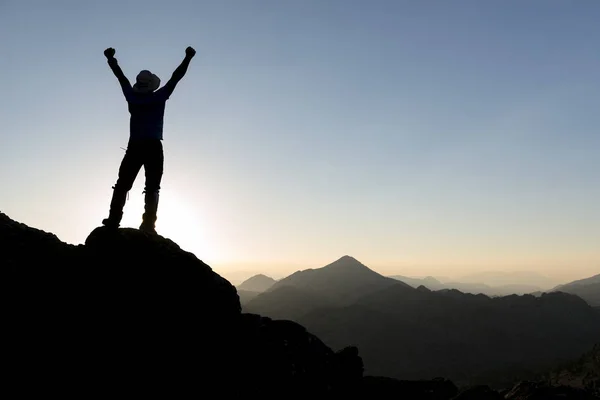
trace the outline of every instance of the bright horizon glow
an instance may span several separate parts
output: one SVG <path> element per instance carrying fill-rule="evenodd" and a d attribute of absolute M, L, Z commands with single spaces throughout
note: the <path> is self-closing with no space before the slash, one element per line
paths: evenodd
<path fill-rule="evenodd" d="M 600 2 L 575 3 L 541 0 L 490 3 L 475 0 L 402 2 L 391 0 L 272 1 L 256 0 L 105 2 L 6 0 L 0 2 L 0 68 L 5 96 L 0 97 L 2 128 L 0 210 L 16 220 L 57 235 L 64 242 L 79 244 L 107 216 L 111 193 L 127 140 L 129 114 L 120 89 L 101 52 L 114 46 L 119 63 L 131 81 L 140 69 L 149 69 L 166 82 L 190 45 L 199 52 L 165 108 L 165 163 L 157 225 L 159 231 L 227 277 L 246 270 L 280 276 L 301 269 L 321 267 L 347 254 L 384 274 L 459 276 L 484 270 L 534 271 L 562 282 L 600 273 L 600 112 L 600 27 L 597 23 Z M 143 169 L 126 204 L 123 226 L 139 227 L 143 211 Z"/>

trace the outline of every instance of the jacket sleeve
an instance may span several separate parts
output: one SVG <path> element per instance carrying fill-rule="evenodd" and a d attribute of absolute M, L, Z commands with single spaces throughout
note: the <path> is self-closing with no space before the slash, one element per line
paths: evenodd
<path fill-rule="evenodd" d="M 132 87 L 129 81 L 118 64 L 118 63 L 115 57 L 108 59 L 108 64 L 120 83 L 123 93 L 126 98 L 130 95 L 132 91 Z"/>
<path fill-rule="evenodd" d="M 185 75 L 189 66 L 192 57 L 186 56 L 179 66 L 176 68 L 171 77 L 164 87 L 160 89 L 161 93 L 167 100 L 173 92 L 177 84 Z"/>

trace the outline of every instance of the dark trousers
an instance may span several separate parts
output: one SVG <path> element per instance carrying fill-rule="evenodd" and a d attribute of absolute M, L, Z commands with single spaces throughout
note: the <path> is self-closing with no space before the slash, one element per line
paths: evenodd
<path fill-rule="evenodd" d="M 115 185 L 111 202 L 109 218 L 103 221 L 105 225 L 118 226 L 123 214 L 123 208 L 125 204 L 128 191 L 132 188 L 134 181 L 143 165 L 145 172 L 145 211 L 143 215 L 143 220 L 142 227 L 148 227 L 153 229 L 157 217 L 157 213 L 160 185 L 163 173 L 163 167 L 164 159 L 162 143 L 160 140 L 146 140 L 130 140 L 125 154 L 120 166 L 117 181 Z"/>
<path fill-rule="evenodd" d="M 139 140 L 130 140 L 124 157 L 121 163 L 115 190 L 127 192 L 131 189 L 136 178 L 142 166 L 144 167 L 145 175 L 145 193 L 158 193 L 160 189 L 160 185 L 163 173 L 164 158 L 162 142 L 159 140 L 141 139 Z"/>

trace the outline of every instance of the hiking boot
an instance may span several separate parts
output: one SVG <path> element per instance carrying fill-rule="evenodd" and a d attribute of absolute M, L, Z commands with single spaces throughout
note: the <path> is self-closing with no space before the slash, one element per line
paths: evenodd
<path fill-rule="evenodd" d="M 153 234 L 156 234 L 155 225 L 157 218 L 157 210 L 159 198 L 158 190 L 154 192 L 145 192 L 145 211 L 142 218 L 143 220 L 139 228 L 142 231 Z"/>
<path fill-rule="evenodd" d="M 154 226 L 151 225 L 147 223 L 142 222 L 142 223 L 139 228 L 140 231 L 150 234 L 155 235 L 157 235 L 157 233 Z"/>
<path fill-rule="evenodd" d="M 119 228 L 120 224 L 120 221 L 110 217 L 102 220 L 102 224 L 106 227 L 110 229 L 115 229 Z"/>
<path fill-rule="evenodd" d="M 108 228 L 115 229 L 119 227 L 123 214 L 123 209 L 126 201 L 127 195 L 127 191 L 114 187 L 113 188 L 113 193 L 110 205 L 109 217 L 102 220 L 102 224 Z"/>

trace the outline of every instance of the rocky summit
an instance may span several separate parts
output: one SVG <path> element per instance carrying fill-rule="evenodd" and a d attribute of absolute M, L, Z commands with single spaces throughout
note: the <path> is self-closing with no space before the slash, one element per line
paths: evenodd
<path fill-rule="evenodd" d="M 69 393 L 85 394 L 92 392 L 146 394 L 183 392 L 200 394 L 215 389 L 220 395 L 267 394 L 293 388 L 296 393 L 323 393 L 341 390 L 362 378 L 362 362 L 355 348 L 333 351 L 299 325 L 290 321 L 278 321 L 252 314 L 242 314 L 236 288 L 191 253 L 183 250 L 171 240 L 128 228 L 112 230 L 102 227 L 93 230 L 81 246 L 62 243 L 55 235 L 23 225 L 0 213 L 0 237 L 3 245 L 2 258 L 3 283 L 8 297 L 4 310 L 8 349 L 6 361 L 10 367 L 10 379 L 20 392 Z"/>
<path fill-rule="evenodd" d="M 5 348 L 3 352 L 5 389 L 23 397 L 35 395 L 88 396 L 207 396 L 246 396 L 289 397 L 354 395 L 374 398 L 423 399 L 538 399 L 541 392 L 545 397 L 560 389 L 559 396 L 582 393 L 534 384 L 517 386 L 501 394 L 486 387 L 458 388 L 450 381 L 443 378 L 419 381 L 408 381 L 364 375 L 360 349 L 349 347 L 333 350 L 299 324 L 288 320 L 276 320 L 256 314 L 242 312 L 235 287 L 195 256 L 167 238 L 127 228 L 112 230 L 102 227 L 93 230 L 82 245 L 65 244 L 53 234 L 18 223 L 0 212 L 0 228 L 2 288 L 6 295 L 2 310 Z"/>

